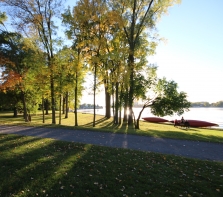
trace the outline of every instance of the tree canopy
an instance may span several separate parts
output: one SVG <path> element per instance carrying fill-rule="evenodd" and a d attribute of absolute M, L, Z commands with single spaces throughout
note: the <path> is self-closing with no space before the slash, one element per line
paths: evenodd
<path fill-rule="evenodd" d="M 173 5 L 181 2 L 177 0 L 123 0 L 79 0 L 73 8 L 69 7 L 62 11 L 62 0 L 23 0 L 19 1 L 13 0 L 0 0 L 0 4 L 6 7 L 6 13 L 0 12 L 0 52 L 1 80 L 0 89 L 5 93 L 15 90 L 16 86 L 21 92 L 24 111 L 34 108 L 34 103 L 38 103 L 41 107 L 47 111 L 49 103 L 52 111 L 52 124 L 56 124 L 56 109 L 60 114 L 59 125 L 61 121 L 61 112 L 66 108 L 66 118 L 68 109 L 72 102 L 75 109 L 75 126 L 77 126 L 77 109 L 82 93 L 85 73 L 92 73 L 93 79 L 93 98 L 94 113 L 93 126 L 95 126 L 95 110 L 98 87 L 104 85 L 106 109 L 105 117 L 110 119 L 111 107 L 113 111 L 114 124 L 121 124 L 121 112 L 124 111 L 123 118 L 130 125 L 135 124 L 136 128 L 140 128 L 138 123 L 141 113 L 135 121 L 133 106 L 134 101 L 141 99 L 144 103 L 143 108 L 150 107 L 153 114 L 158 116 L 171 115 L 175 113 L 181 114 L 189 108 L 190 104 L 187 100 L 186 92 L 179 92 L 176 82 L 158 78 L 156 72 L 158 67 L 148 63 L 148 56 L 155 54 L 156 48 L 160 41 L 156 28 L 156 23 L 168 10 Z M 64 32 L 70 42 L 69 46 L 64 45 L 57 33 L 58 29 L 57 23 L 60 18 L 65 28 Z M 9 32 L 5 26 L 6 15 L 9 15 L 14 32 Z M 149 96 L 152 91 L 153 97 Z"/>

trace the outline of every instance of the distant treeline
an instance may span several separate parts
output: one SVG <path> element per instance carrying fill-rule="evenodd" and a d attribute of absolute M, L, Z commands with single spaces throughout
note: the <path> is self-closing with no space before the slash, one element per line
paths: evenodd
<path fill-rule="evenodd" d="M 215 103 L 203 102 L 191 102 L 191 107 L 223 107 L 223 101 L 219 101 Z M 134 103 L 134 107 L 136 107 L 140 108 L 144 105 L 142 104 Z"/>
<path fill-rule="evenodd" d="M 94 107 L 94 105 L 93 104 L 89 104 L 83 103 L 85 104 L 81 104 L 78 109 L 93 109 Z M 101 109 L 104 107 L 102 106 L 96 105 L 95 108 L 97 109 Z"/>
<path fill-rule="evenodd" d="M 191 107 L 223 107 L 223 101 L 219 101 L 215 103 L 203 102 L 193 102 L 191 103 Z"/>

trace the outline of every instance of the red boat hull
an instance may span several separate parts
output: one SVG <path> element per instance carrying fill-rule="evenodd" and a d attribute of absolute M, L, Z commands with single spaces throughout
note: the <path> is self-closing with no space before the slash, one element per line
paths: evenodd
<path fill-rule="evenodd" d="M 191 128 L 192 127 L 207 127 L 216 126 L 220 126 L 217 124 L 205 121 L 197 120 L 187 120 L 189 123 Z M 170 122 L 174 123 L 174 121 L 170 121 Z M 176 121 L 180 122 L 180 120 L 178 120 Z"/>
<path fill-rule="evenodd" d="M 156 117 L 145 117 L 141 119 L 144 119 L 146 121 L 155 123 L 166 122 L 170 122 L 167 120 L 162 118 Z"/>

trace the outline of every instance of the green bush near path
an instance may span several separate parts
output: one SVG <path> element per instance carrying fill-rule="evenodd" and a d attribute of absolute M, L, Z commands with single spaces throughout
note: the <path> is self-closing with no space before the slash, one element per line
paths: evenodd
<path fill-rule="evenodd" d="M 113 118 L 107 119 L 103 116 L 99 115 L 96 116 L 96 125 L 93 129 L 92 125 L 93 115 L 84 113 L 78 113 L 78 122 L 79 126 L 74 127 L 74 113 L 69 113 L 68 119 L 62 118 L 61 125 L 51 125 L 51 114 L 45 116 L 46 119 L 44 125 L 42 122 L 42 116 L 40 113 L 36 115 L 32 115 L 32 122 L 26 123 L 24 121 L 22 115 L 21 115 L 16 118 L 12 117 L 13 116 L 12 112 L 8 113 L 0 113 L 0 124 L 8 124 L 25 125 L 32 126 L 65 127 L 71 129 L 97 130 L 98 131 L 107 132 L 126 133 L 130 134 L 143 135 L 157 137 L 169 138 L 202 141 L 214 142 L 223 143 L 223 130 L 206 128 L 191 128 L 188 130 L 182 129 L 184 128 L 175 127 L 171 124 L 158 124 L 150 123 L 143 121 L 140 122 L 140 128 L 141 129 L 137 130 L 125 124 L 117 125 L 113 125 Z M 57 123 L 59 122 L 57 117 Z"/>
<path fill-rule="evenodd" d="M 6 135 L 0 134 L 0 162 L 1 166 L 0 171 L 0 196 L 4 197 L 17 196 L 15 197 L 46 196 L 52 197 L 73 196 L 79 197 L 86 196 L 92 197 L 99 196 L 107 197 L 120 196 L 141 196 L 153 196 L 158 197 L 176 196 L 195 197 L 206 196 L 221 197 L 223 192 L 223 162 L 218 162 L 204 161 L 168 155 L 129 150 L 123 149 L 103 147 L 86 144 L 59 141 L 48 139 L 30 137 L 14 135 Z"/>

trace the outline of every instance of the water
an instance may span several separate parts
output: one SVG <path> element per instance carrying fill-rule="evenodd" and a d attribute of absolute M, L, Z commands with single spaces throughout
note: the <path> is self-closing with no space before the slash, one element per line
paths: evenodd
<path fill-rule="evenodd" d="M 218 124 L 220 126 L 216 128 L 218 128 L 223 129 L 223 108 L 190 108 L 190 111 L 186 112 L 182 115 L 183 116 L 185 120 L 190 119 L 206 121 Z M 151 113 L 149 108 L 145 108 L 141 116 L 141 118 L 146 117 L 153 117 L 155 116 Z M 181 116 L 174 115 L 175 116 L 166 116 L 162 118 L 164 118 L 168 120 L 181 119 Z M 105 114 L 105 110 L 104 108 L 102 109 L 96 109 L 96 114 L 104 115 Z M 133 108 L 136 118 L 137 118 L 139 113 L 141 110 L 141 108 Z M 78 111 L 83 111 L 87 113 L 93 113 L 93 109 L 86 109 L 84 110 L 80 110 Z M 111 111 L 112 113 L 112 110 Z"/>

